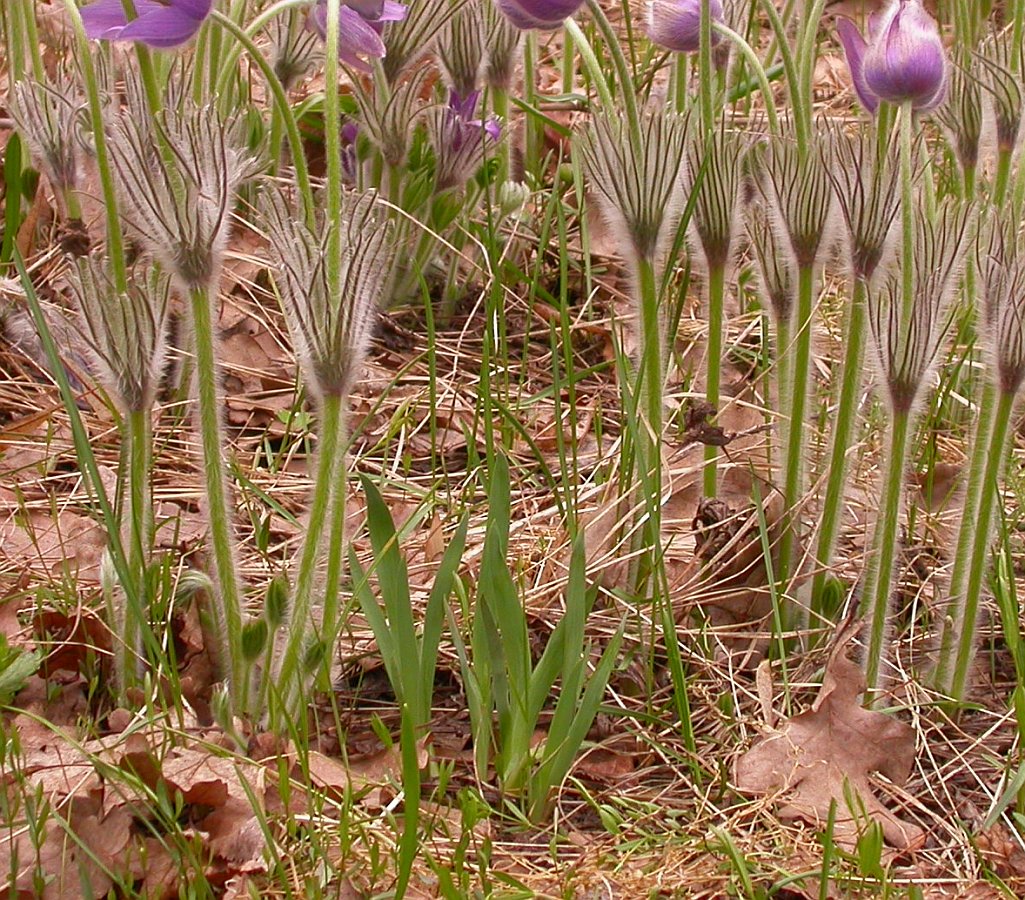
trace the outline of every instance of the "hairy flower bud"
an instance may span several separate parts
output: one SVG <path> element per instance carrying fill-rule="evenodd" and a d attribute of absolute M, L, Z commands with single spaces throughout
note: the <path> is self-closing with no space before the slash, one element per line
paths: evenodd
<path fill-rule="evenodd" d="M 775 322 L 789 323 L 793 313 L 797 279 L 791 255 L 785 252 L 780 246 L 780 239 L 763 203 L 754 203 L 747 207 L 746 226 L 749 243 L 753 249 L 763 296 L 768 302 Z"/>
<path fill-rule="evenodd" d="M 690 225 L 695 244 L 700 248 L 709 269 L 727 269 L 732 261 L 736 229 L 741 220 L 740 210 L 742 175 L 742 160 L 747 148 L 746 142 L 739 132 L 725 129 L 725 124 L 708 139 L 701 135 L 689 141 L 688 160 L 691 177 L 698 181 L 693 195 L 694 204 Z"/>
<path fill-rule="evenodd" d="M 984 334 L 988 339 L 990 351 L 1000 390 L 1006 394 L 1017 394 L 1025 380 L 1025 250 L 1009 211 L 992 209 L 989 235 L 980 236 L 978 244 L 978 266 L 981 278 L 984 302 L 983 310 Z"/>
<path fill-rule="evenodd" d="M 61 75 L 54 86 L 30 80 L 17 81 L 12 87 L 10 98 L 10 113 L 18 130 L 30 149 L 37 165 L 59 193 L 74 189 L 77 184 L 81 142 L 78 118 L 84 105 L 78 98 L 78 93 L 70 77 Z"/>
<path fill-rule="evenodd" d="M 803 269 L 819 264 L 821 251 L 828 246 L 827 234 L 831 220 L 833 192 L 828 175 L 822 161 L 823 151 L 820 145 L 829 138 L 820 132 L 815 137 L 819 150 L 802 156 L 796 142 L 786 137 L 776 137 L 769 142 L 763 162 L 764 176 L 761 183 L 763 192 L 769 202 L 769 208 L 785 234 L 796 265 Z"/>
<path fill-rule="evenodd" d="M 110 150 L 127 220 L 153 254 L 187 291 L 212 288 L 218 279 L 230 227 L 230 217 L 238 185 L 255 172 L 255 161 L 242 150 L 237 118 L 221 121 L 215 104 L 198 107 L 184 100 L 180 108 L 167 107 L 154 122 L 132 106 L 117 116 L 111 129 Z M 170 152 L 169 158 L 155 147 L 150 127 L 157 127 Z"/>
<path fill-rule="evenodd" d="M 1025 48 L 1012 46 L 1013 30 L 1009 27 L 1002 32 L 995 35 L 984 44 L 978 58 L 986 70 L 983 84 L 992 98 L 998 148 L 1006 153 L 1015 150 L 1020 132 L 1025 96 L 1021 83 L 1021 74 L 1025 69 Z"/>
<path fill-rule="evenodd" d="M 891 152 L 881 152 L 873 135 L 862 129 L 855 137 L 839 133 L 829 145 L 823 163 L 835 190 L 835 197 L 847 227 L 849 255 L 853 276 L 867 282 L 872 278 L 884 257 L 888 238 L 899 208 L 899 171 Z"/>
<path fill-rule="evenodd" d="M 379 209 L 373 192 L 347 194 L 339 222 L 321 224 L 316 235 L 295 215 L 279 191 L 271 191 L 266 212 L 275 271 L 275 279 L 297 355 L 309 385 L 318 396 L 343 395 L 350 390 L 369 345 L 378 308 L 388 283 L 394 256 L 393 235 L 385 213 Z M 330 229 L 341 228 L 341 290 L 333 294 L 328 281 L 327 256 L 331 244 Z"/>
<path fill-rule="evenodd" d="M 490 149 L 497 143 L 501 135 L 501 128 L 493 117 L 483 120 L 474 117 L 480 97 L 480 91 L 474 91 L 464 99 L 452 91 L 447 107 L 434 109 L 428 119 L 428 129 L 435 154 L 435 190 L 439 193 L 446 190 L 462 187 L 483 165 Z"/>
<path fill-rule="evenodd" d="M 953 65 L 947 101 L 936 111 L 936 117 L 944 128 L 963 171 L 972 171 L 977 167 L 983 121 L 982 88 L 979 81 L 965 64 Z"/>
<path fill-rule="evenodd" d="M 93 358 L 96 376 L 112 400 L 123 413 L 146 411 L 152 405 L 165 362 L 169 293 L 169 280 L 155 271 L 133 271 L 127 288 L 123 293 L 117 289 L 106 265 L 95 258 L 87 257 L 76 260 L 67 280 L 81 316 L 81 333 Z"/>
<path fill-rule="evenodd" d="M 437 38 L 436 57 L 446 83 L 450 90 L 462 97 L 467 97 L 480 87 L 485 61 L 484 57 L 487 44 L 487 30 L 481 0 L 469 0 L 449 21 Z"/>
<path fill-rule="evenodd" d="M 675 52 L 698 52 L 700 44 L 702 6 L 707 4 L 709 16 L 712 22 L 724 23 L 724 12 L 721 0 L 649 0 L 646 10 L 647 34 L 653 43 Z M 711 37 L 712 46 L 719 44 L 723 36 L 713 30 Z"/>
<path fill-rule="evenodd" d="M 869 289 L 867 310 L 876 358 L 894 411 L 906 413 L 911 411 L 948 329 L 952 315 L 951 298 L 958 284 L 969 234 L 970 206 L 953 198 L 947 198 L 939 207 L 934 219 L 924 218 L 916 230 L 913 273 L 913 295 L 909 309 L 905 310 L 902 279 L 899 273 L 893 273 L 878 287 Z"/>
<path fill-rule="evenodd" d="M 427 70 L 421 69 L 389 92 L 356 90 L 354 94 L 359 110 L 359 124 L 369 140 L 380 152 L 385 161 L 394 168 L 402 168 L 406 162 L 417 122 L 425 107 L 422 96 Z"/>
<path fill-rule="evenodd" d="M 660 110 L 644 114 L 641 123 L 641 146 L 636 147 L 624 117 L 603 112 L 593 117 L 590 128 L 579 136 L 578 148 L 600 208 L 621 242 L 641 258 L 656 259 L 678 220 L 685 199 L 681 175 L 686 143 L 687 119 Z"/>
<path fill-rule="evenodd" d="M 885 10 L 870 17 L 867 42 L 851 20 L 840 18 L 837 22 L 838 34 L 843 45 L 854 87 L 861 103 L 868 112 L 875 113 L 880 101 L 895 103 L 911 102 L 915 110 L 932 110 L 941 103 L 945 95 L 947 78 L 947 59 L 937 23 L 925 10 L 920 0 L 893 0 Z"/>
<path fill-rule="evenodd" d="M 514 26 L 499 9 L 496 0 L 481 0 L 487 32 L 485 56 L 484 78 L 489 87 L 508 92 L 512 82 L 519 56 L 519 50 L 522 40 L 522 31 Z"/>

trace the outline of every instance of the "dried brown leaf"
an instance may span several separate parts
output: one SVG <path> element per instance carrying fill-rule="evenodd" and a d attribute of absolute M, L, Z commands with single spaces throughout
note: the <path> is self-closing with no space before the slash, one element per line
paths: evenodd
<path fill-rule="evenodd" d="M 899 850 L 919 846 L 926 836 L 922 828 L 895 815 L 880 800 L 873 790 L 872 774 L 878 772 L 896 784 L 904 784 L 910 773 L 915 754 L 914 732 L 910 726 L 886 714 L 862 708 L 860 700 L 866 686 L 862 669 L 845 655 L 852 634 L 837 644 L 827 665 L 821 689 L 810 710 L 787 719 L 738 759 L 733 776 L 738 789 L 753 796 L 782 794 L 779 815 L 784 818 L 799 818 L 821 825 L 826 821 L 832 802 L 837 804 L 835 839 L 842 846 L 853 848 L 863 816 L 861 809 L 850 810 L 846 796 L 856 794 L 864 813 L 879 823 L 888 842 Z"/>

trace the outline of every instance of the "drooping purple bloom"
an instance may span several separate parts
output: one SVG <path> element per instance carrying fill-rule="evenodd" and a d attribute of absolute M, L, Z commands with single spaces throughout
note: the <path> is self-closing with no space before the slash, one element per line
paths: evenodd
<path fill-rule="evenodd" d="M 697 52 L 700 47 L 700 31 L 703 0 L 650 0 L 647 9 L 647 32 L 650 39 L 655 43 L 667 49 L 677 52 Z M 712 23 L 724 23 L 724 12 L 721 0 L 708 0 L 709 17 Z M 721 42 L 723 36 L 713 30 L 711 37 L 712 47 Z"/>
<path fill-rule="evenodd" d="M 561 26 L 564 20 L 573 15 L 582 4 L 582 0 L 496 0 L 497 6 L 510 22 L 518 28 L 526 30 L 533 29 L 550 30 Z"/>
<path fill-rule="evenodd" d="M 948 80 L 948 63 L 937 23 L 925 10 L 920 0 L 893 0 L 888 8 L 869 17 L 867 42 L 851 20 L 840 18 L 837 23 L 838 35 L 843 46 L 856 92 L 864 108 L 873 114 L 881 101 L 898 103 L 910 102 L 915 110 L 928 111 L 937 107 L 944 99 Z"/>
<path fill-rule="evenodd" d="M 99 0 L 82 8 L 80 12 L 85 32 L 90 39 L 139 42 L 155 49 L 170 49 L 188 42 L 197 32 L 211 11 L 213 0 L 134 0 L 136 18 L 129 20 L 121 0 Z"/>
<path fill-rule="evenodd" d="M 481 92 L 476 90 L 469 93 L 465 98 L 451 90 L 448 106 L 435 110 L 435 115 L 428 121 L 436 158 L 436 190 L 440 192 L 451 188 L 460 187 L 478 170 L 485 160 L 487 147 L 500 139 L 502 129 L 497 119 L 490 117 L 486 119 L 474 118 Z"/>
<path fill-rule="evenodd" d="M 394 0 L 348 0 L 339 7 L 339 38 L 338 53 L 341 61 L 355 69 L 366 72 L 372 71 L 367 58 L 384 58 L 387 50 L 381 36 L 384 23 L 403 20 L 407 13 L 407 6 Z M 319 0 L 310 12 L 309 26 L 322 37 L 326 39 L 327 25 L 327 0 Z"/>

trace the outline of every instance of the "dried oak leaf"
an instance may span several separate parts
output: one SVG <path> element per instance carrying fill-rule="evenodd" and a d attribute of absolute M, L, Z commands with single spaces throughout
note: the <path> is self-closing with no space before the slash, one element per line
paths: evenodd
<path fill-rule="evenodd" d="M 738 790 L 750 795 L 785 794 L 785 801 L 778 811 L 782 818 L 800 818 L 819 825 L 826 823 L 832 801 L 838 805 L 834 835 L 839 845 L 854 849 L 863 812 L 879 823 L 889 844 L 903 851 L 921 845 L 926 835 L 923 829 L 896 816 L 874 795 L 871 774 L 878 771 L 895 784 L 903 784 L 910 773 L 916 751 L 912 727 L 883 713 L 862 708 L 860 700 L 866 686 L 862 670 L 845 655 L 850 636 L 837 644 L 827 665 L 821 689 L 810 709 L 784 721 L 737 760 L 733 777 Z M 850 810 L 847 798 L 851 792 L 858 796 L 860 809 Z"/>

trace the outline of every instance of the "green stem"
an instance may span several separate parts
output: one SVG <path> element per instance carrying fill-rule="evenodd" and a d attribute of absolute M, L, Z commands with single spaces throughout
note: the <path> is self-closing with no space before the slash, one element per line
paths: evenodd
<path fill-rule="evenodd" d="M 564 29 L 562 64 L 561 68 L 562 80 L 562 90 L 564 94 L 568 94 L 573 93 L 575 68 L 574 52 L 576 43 L 569 29 Z"/>
<path fill-rule="evenodd" d="M 708 275 L 708 304 L 709 326 L 706 395 L 706 400 L 710 407 L 718 415 L 720 399 L 721 367 L 723 351 L 723 334 L 725 287 L 725 269 L 721 265 L 710 268 Z M 704 470 L 704 497 L 715 497 L 717 493 L 717 466 L 718 448 L 713 445 L 706 445 L 704 455 L 706 463 Z"/>
<path fill-rule="evenodd" d="M 232 510 L 228 502 L 227 479 L 219 386 L 219 371 L 215 350 L 213 319 L 213 300 L 207 288 L 195 287 L 190 291 L 190 307 L 192 312 L 196 357 L 199 422 L 213 568 L 214 597 L 212 605 L 216 617 L 221 644 L 218 662 L 224 676 L 229 678 L 232 705 L 235 712 L 246 713 L 248 705 L 248 687 L 241 644 L 242 624 L 242 600 L 232 528 Z"/>
<path fill-rule="evenodd" d="M 825 0 L 815 0 L 814 5 L 807 9 L 807 14 L 801 24 L 801 37 L 798 45 L 797 58 L 801 64 L 799 95 L 801 99 L 799 115 L 804 118 L 805 134 L 810 137 L 813 106 L 813 78 L 815 65 L 818 59 L 815 49 L 820 21 L 825 5 Z"/>
<path fill-rule="evenodd" d="M 292 624 L 288 629 L 285 647 L 278 664 L 277 681 L 281 695 L 288 699 L 282 711 L 292 717 L 292 722 L 296 722 L 304 700 L 305 675 L 303 667 L 310 631 L 309 624 L 314 621 L 313 596 L 325 534 L 325 528 L 335 492 L 339 489 L 340 475 L 344 473 L 344 455 L 340 442 L 343 426 L 343 404 L 340 395 L 324 395 L 321 405 L 321 419 L 318 430 L 318 459 L 308 523 L 299 556 L 289 619 Z M 285 733 L 290 721 L 277 721 L 273 726 L 281 733 Z"/>
<path fill-rule="evenodd" d="M 326 36 L 325 49 L 325 114 L 326 190 L 327 194 L 326 220 L 329 229 L 325 263 L 327 276 L 328 296 L 338 296 L 341 284 L 341 231 L 342 183 L 340 94 L 338 89 L 339 73 L 339 61 L 338 57 L 340 0 L 327 0 Z"/>
<path fill-rule="evenodd" d="M 65 9 L 71 21 L 77 44 L 76 58 L 84 81 L 88 102 L 95 158 L 100 177 L 103 202 L 106 219 L 106 245 L 114 286 L 119 293 L 127 293 L 128 283 L 124 242 L 108 151 L 102 105 L 90 47 L 75 0 L 64 0 Z"/>
<path fill-rule="evenodd" d="M 904 473 L 911 416 L 908 410 L 894 410 L 883 485 L 884 490 L 873 532 L 872 549 L 864 579 L 860 613 L 870 621 L 870 633 L 865 662 L 867 688 L 869 692 L 878 691 L 882 658 L 885 650 L 884 644 L 889 617 L 894 561 L 898 551 L 898 533 L 904 485 Z"/>
<path fill-rule="evenodd" d="M 490 98 L 492 111 L 499 120 L 504 132 L 507 133 L 509 128 L 509 93 L 504 88 L 492 87 L 490 91 Z M 509 161 L 510 139 L 500 140 L 495 150 L 496 164 L 496 171 L 495 184 L 498 191 L 510 178 L 510 166 Z"/>
<path fill-rule="evenodd" d="M 797 508 L 801 503 L 805 422 L 811 354 L 812 328 L 815 282 L 815 270 L 813 266 L 801 266 L 798 270 L 798 291 L 797 296 L 796 339 L 792 345 L 793 362 L 787 361 L 787 373 L 791 381 L 789 416 L 784 457 L 785 461 L 783 529 L 781 534 L 777 579 L 778 584 L 785 589 L 791 575 L 791 559 L 798 526 Z M 781 348 L 781 353 L 790 354 L 791 347 Z"/>
<path fill-rule="evenodd" d="M 998 208 L 1003 206 L 1006 200 L 1012 169 L 1014 149 L 1001 147 L 998 151 L 997 158 L 997 168 L 993 191 L 993 205 Z"/>
<path fill-rule="evenodd" d="M 148 611 L 145 607 L 147 573 L 153 532 L 150 493 L 151 460 L 150 456 L 151 438 L 150 410 L 131 410 L 126 417 L 127 440 L 129 457 L 127 534 L 125 542 L 128 552 L 129 569 L 136 581 L 135 602 L 130 598 L 126 604 L 125 627 L 123 643 L 128 655 L 123 673 L 126 687 L 135 684 L 139 666 L 131 662 L 142 658 L 142 629 L 147 628 Z"/>
<path fill-rule="evenodd" d="M 867 285 L 863 278 L 855 276 L 844 338 L 845 351 L 842 367 L 842 378 L 836 411 L 826 490 L 822 508 L 817 551 L 817 570 L 813 580 L 812 599 L 812 615 L 821 609 L 819 602 L 833 558 L 841 517 L 847 479 L 849 453 L 854 433 L 863 378 L 864 350 L 865 345 Z"/>
<path fill-rule="evenodd" d="M 712 49 L 711 45 L 712 25 L 709 4 L 709 0 L 702 0 L 700 12 L 699 41 L 698 61 L 699 65 L 699 98 L 701 113 L 701 120 L 706 134 L 711 134 L 715 127 L 715 117 L 713 91 Z"/>
<path fill-rule="evenodd" d="M 976 423 L 972 454 L 970 459 L 950 580 L 947 590 L 949 609 L 945 615 L 933 683 L 938 689 L 950 693 L 954 649 L 960 642 L 960 633 L 964 619 L 963 608 L 973 556 L 973 546 L 981 497 L 985 488 L 985 475 L 997 406 L 997 388 L 988 378 L 984 385 Z"/>
<path fill-rule="evenodd" d="M 789 43 L 785 25 L 776 8 L 774 0 L 762 0 L 762 5 L 774 32 L 791 97 L 791 108 L 793 112 L 798 150 L 802 159 L 806 156 L 810 145 L 810 121 L 804 113 L 801 97 L 800 82 L 794 55 Z"/>
<path fill-rule="evenodd" d="M 643 416 L 637 419 L 637 471 L 645 502 L 637 514 L 647 518 L 643 530 L 647 565 L 641 568 L 641 583 L 634 585 L 640 597 L 647 597 L 658 582 L 657 574 L 661 558 L 661 487 L 662 477 L 661 442 L 663 421 L 665 354 L 663 329 L 659 306 L 658 284 L 652 259 L 640 256 L 637 260 L 637 280 L 639 293 L 641 328 L 640 363 L 638 379 L 643 405 Z"/>
<path fill-rule="evenodd" d="M 731 40 L 748 62 L 761 91 L 770 130 L 772 134 L 777 135 L 781 133 L 779 124 L 778 115 L 768 75 L 750 44 L 739 33 L 720 23 L 714 23 L 714 30 Z"/>
<path fill-rule="evenodd" d="M 212 18 L 234 36 L 239 46 L 246 49 L 252 60 L 260 70 L 272 95 L 276 111 L 284 125 L 290 146 L 296 181 L 302 197 L 306 223 L 312 227 L 314 221 L 315 203 L 301 135 L 293 112 L 282 84 L 265 58 L 248 34 L 229 18 L 215 11 Z M 340 154 L 337 162 L 340 170 Z M 338 218 L 327 221 L 336 222 Z M 340 143 L 340 132 L 337 141 Z M 329 95 L 335 92 L 327 91 Z"/>
<path fill-rule="evenodd" d="M 673 59 L 672 72 L 670 77 L 669 94 L 670 109 L 678 113 L 682 113 L 686 111 L 688 103 L 687 89 L 689 60 L 687 54 L 675 53 Z"/>
<path fill-rule="evenodd" d="M 615 105 L 609 84 L 591 45 L 575 20 L 568 18 L 565 22 L 565 29 L 567 33 L 573 40 L 582 61 L 589 74 L 598 94 L 602 109 L 608 112 L 615 110 Z"/>
<path fill-rule="evenodd" d="M 588 7 L 606 45 L 606 49 L 616 69 L 620 90 L 624 104 L 631 133 L 635 140 L 633 146 L 642 147 L 639 114 L 633 80 L 628 63 L 622 50 L 616 31 L 609 21 L 602 8 L 597 0 L 587 0 Z"/>
<path fill-rule="evenodd" d="M 980 599 L 989 560 L 994 508 L 999 490 L 999 481 L 1006 455 L 1007 438 L 1015 399 L 1015 393 L 1000 391 L 990 435 L 973 529 L 969 571 L 965 593 L 961 595 L 951 594 L 951 610 L 952 628 L 958 649 L 951 685 L 950 694 L 957 703 L 963 700 L 976 647 L 975 635 Z"/>
<path fill-rule="evenodd" d="M 907 331 L 911 318 L 912 306 L 914 302 L 914 267 L 915 217 L 917 208 L 914 202 L 913 167 L 912 108 L 911 101 L 901 104 L 899 116 L 899 138 L 901 193 L 902 239 L 901 273 L 902 277 L 902 311 L 900 323 L 900 347 L 907 347 Z"/>
<path fill-rule="evenodd" d="M 539 109 L 539 96 L 537 92 L 538 44 L 536 31 L 529 31 L 524 41 L 523 62 L 523 88 L 524 102 L 532 109 Z M 537 117 L 528 112 L 524 125 L 524 171 L 536 175 L 540 170 L 543 141 L 543 127 Z"/>
<path fill-rule="evenodd" d="M 321 633 L 321 640 L 325 642 L 327 651 L 323 671 L 322 684 L 325 689 L 329 688 L 328 679 L 332 653 L 337 643 L 340 627 L 340 584 L 346 560 L 347 466 L 348 437 L 347 424 L 347 405 L 342 397 L 337 426 L 337 447 L 331 479 L 334 490 L 330 508 Z"/>
<path fill-rule="evenodd" d="M 31 60 L 33 76 L 38 82 L 43 82 L 46 75 L 41 49 L 42 45 L 39 38 L 34 7 L 32 0 L 23 0 L 22 8 L 23 18 L 24 35 L 28 53 Z"/>

